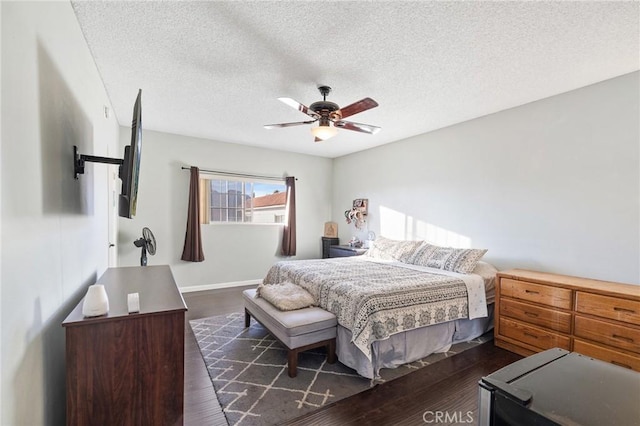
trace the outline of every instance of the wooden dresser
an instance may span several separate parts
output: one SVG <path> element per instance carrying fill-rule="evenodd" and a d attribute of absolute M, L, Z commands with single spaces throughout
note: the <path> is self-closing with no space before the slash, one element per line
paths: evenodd
<path fill-rule="evenodd" d="M 82 314 L 82 302 L 73 310 L 62 324 L 66 331 L 66 361 L 67 425 L 179 425 L 183 423 L 184 356 L 185 304 L 168 265 L 139 267 L 109 268 L 97 282 L 105 286 L 109 300 L 110 309 L 107 315 L 85 319 Z M 140 313 L 128 314 L 127 293 L 139 293 Z"/>
<path fill-rule="evenodd" d="M 525 356 L 554 347 L 558 347 L 639 371 L 640 367 L 640 286 L 517 269 L 498 272 L 497 276 L 495 312 L 495 345 Z"/>

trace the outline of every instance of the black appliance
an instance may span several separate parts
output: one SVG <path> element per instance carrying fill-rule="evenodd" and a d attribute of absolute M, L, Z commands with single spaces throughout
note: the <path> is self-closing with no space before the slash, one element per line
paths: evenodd
<path fill-rule="evenodd" d="M 576 353 L 554 348 L 523 359 L 503 368 L 488 376 L 482 378 L 479 383 L 479 426 L 532 425 L 542 425 L 601 426 L 605 425 L 632 426 L 640 425 L 640 373 Z"/>

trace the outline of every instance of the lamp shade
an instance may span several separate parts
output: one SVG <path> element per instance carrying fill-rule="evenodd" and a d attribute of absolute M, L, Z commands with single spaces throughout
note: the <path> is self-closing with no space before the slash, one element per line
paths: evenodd
<path fill-rule="evenodd" d="M 320 126 L 310 128 L 314 137 L 319 138 L 317 139 L 325 140 L 333 136 L 337 133 L 337 129 L 328 125 L 318 125 Z"/>

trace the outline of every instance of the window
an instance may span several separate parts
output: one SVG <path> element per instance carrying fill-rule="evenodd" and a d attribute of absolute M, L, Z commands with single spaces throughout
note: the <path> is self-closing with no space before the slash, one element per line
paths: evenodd
<path fill-rule="evenodd" d="M 284 223 L 286 208 L 286 185 L 282 182 L 265 182 L 249 180 L 238 178 L 201 178 L 201 203 L 202 223 Z"/>

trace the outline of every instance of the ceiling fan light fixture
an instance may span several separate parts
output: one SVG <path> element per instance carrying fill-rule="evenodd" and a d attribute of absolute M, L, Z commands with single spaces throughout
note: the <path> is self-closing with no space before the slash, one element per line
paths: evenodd
<path fill-rule="evenodd" d="M 303 113 L 312 118 L 312 120 L 298 122 L 282 123 L 265 125 L 265 129 L 280 128 L 302 125 L 318 122 L 318 126 L 310 129 L 315 141 L 318 142 L 326 140 L 336 135 L 338 131 L 337 128 L 369 134 L 373 134 L 381 129 L 375 126 L 343 120 L 343 119 L 362 112 L 377 107 L 378 103 L 370 98 L 365 98 L 341 108 L 335 103 L 326 100 L 327 95 L 332 89 L 328 86 L 319 86 L 318 89 L 323 97 L 323 101 L 318 101 L 313 103 L 308 107 L 290 98 L 282 97 L 278 99 L 289 106 Z"/>
<path fill-rule="evenodd" d="M 311 127 L 311 132 L 315 138 L 323 140 L 329 139 L 337 134 L 337 128 L 333 127 L 328 124 L 324 125 L 321 124 L 316 127 Z"/>

